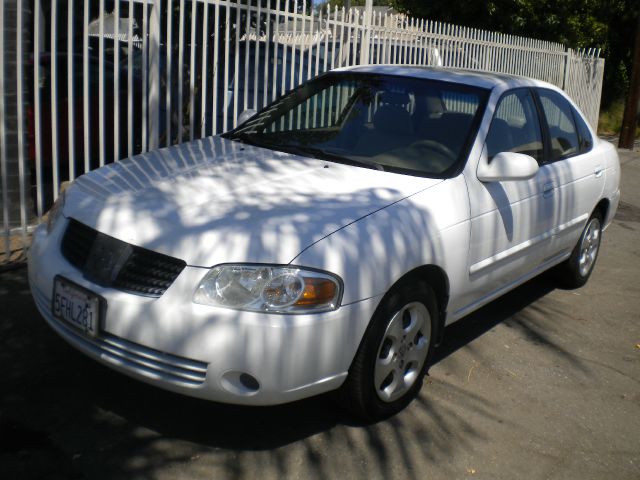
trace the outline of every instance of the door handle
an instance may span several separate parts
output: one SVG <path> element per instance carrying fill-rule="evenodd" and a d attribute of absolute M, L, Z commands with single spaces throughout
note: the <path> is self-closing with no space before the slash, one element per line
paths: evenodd
<path fill-rule="evenodd" d="M 596 178 L 597 178 L 601 177 L 603 173 L 603 169 L 602 166 L 597 166 L 594 170 L 594 174 Z"/>
<path fill-rule="evenodd" d="M 555 189 L 556 188 L 555 183 L 551 182 L 548 182 L 544 184 L 543 189 L 543 197 L 547 197 L 552 196 Z"/>

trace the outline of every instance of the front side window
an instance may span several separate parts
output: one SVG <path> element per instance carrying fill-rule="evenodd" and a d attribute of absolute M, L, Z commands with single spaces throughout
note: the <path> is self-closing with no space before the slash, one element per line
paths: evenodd
<path fill-rule="evenodd" d="M 500 152 L 512 152 L 524 154 L 531 156 L 541 163 L 543 158 L 543 144 L 540 125 L 533 97 L 528 89 L 519 89 L 507 93 L 500 99 L 486 139 L 487 150 L 489 161 Z"/>
<path fill-rule="evenodd" d="M 578 154 L 580 150 L 580 144 L 578 134 L 573 119 L 572 109 L 569 103 L 559 94 L 551 90 L 539 89 L 538 93 L 543 111 L 549 128 L 550 154 L 549 160 L 552 161 Z"/>
<path fill-rule="evenodd" d="M 327 74 L 305 84 L 288 94 L 230 133 L 225 137 L 272 149 L 377 169 L 425 176 L 446 177 L 464 161 L 470 141 L 475 135 L 488 90 L 445 82 L 395 76 L 346 72 Z"/>

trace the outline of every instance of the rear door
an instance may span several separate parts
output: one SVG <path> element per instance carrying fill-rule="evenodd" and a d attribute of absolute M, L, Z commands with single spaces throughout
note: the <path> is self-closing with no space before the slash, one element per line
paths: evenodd
<path fill-rule="evenodd" d="M 581 232 L 601 196 L 604 185 L 604 161 L 593 148 L 593 139 L 590 131 L 582 117 L 561 93 L 548 89 L 540 88 L 535 89 L 547 134 L 546 143 L 545 168 L 549 170 L 554 182 L 553 188 L 555 197 L 553 217 L 557 219 L 552 238 L 545 256 L 547 260 L 563 255 L 571 251 L 578 241 Z"/>

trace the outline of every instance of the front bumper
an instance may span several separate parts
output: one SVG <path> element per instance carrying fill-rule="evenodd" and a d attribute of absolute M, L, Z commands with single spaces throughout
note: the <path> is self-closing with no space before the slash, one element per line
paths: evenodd
<path fill-rule="evenodd" d="M 237 311 L 194 304 L 191 299 L 196 286 L 209 269 L 186 267 L 167 291 L 159 298 L 148 298 L 98 286 L 87 281 L 60 253 L 60 242 L 67 222 L 61 219 L 49 236 L 42 227 L 35 231 L 29 255 L 29 282 L 37 308 L 53 330 L 74 347 L 102 363 L 139 380 L 182 394 L 221 402 L 254 405 L 266 405 L 284 403 L 311 396 L 338 388 L 346 377 L 348 369 L 379 299 L 370 299 L 344 306 L 335 311 L 312 315 L 274 315 Z M 55 275 L 60 275 L 102 296 L 106 301 L 107 307 L 98 337 L 90 338 L 70 325 L 53 317 L 51 310 L 51 297 Z M 258 381 L 249 388 L 240 379 L 244 373 Z"/>

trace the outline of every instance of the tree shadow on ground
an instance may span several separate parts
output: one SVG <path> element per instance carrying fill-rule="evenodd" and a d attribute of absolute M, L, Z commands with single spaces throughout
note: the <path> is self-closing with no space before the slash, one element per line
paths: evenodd
<path fill-rule="evenodd" d="M 187 462 L 201 455 L 215 455 L 227 476 L 252 476 L 248 467 L 267 454 L 271 467 L 284 475 L 293 460 L 292 451 L 304 452 L 304 462 L 321 475 L 332 476 L 335 472 L 331 458 L 318 449 L 318 444 L 339 444 L 350 450 L 354 468 L 377 468 L 379 472 L 394 473 L 391 457 L 404 459 L 410 479 L 411 463 L 436 458 L 468 447 L 474 439 L 483 438 L 484 433 L 475 429 L 456 408 L 478 412 L 492 422 L 505 420 L 496 418 L 490 400 L 443 382 L 437 382 L 406 411 L 388 420 L 372 424 L 355 421 L 337 407 L 331 394 L 273 407 L 247 407 L 217 404 L 164 391 L 128 378 L 90 360 L 69 347 L 50 331 L 35 309 L 28 288 L 25 270 L 3 273 L 0 289 L 3 315 L 0 357 L 0 367 L 9 372 L 0 383 L 0 438 L 11 435 L 17 442 L 1 446 L 0 457 L 8 462 L 9 470 L 31 478 L 88 478 L 127 476 L 151 478 L 168 466 Z M 543 274 L 446 329 L 445 340 L 436 353 L 435 363 L 441 362 L 454 352 L 468 345 L 505 320 L 521 329 L 537 343 L 555 350 L 560 350 L 523 310 L 533 308 L 548 308 L 535 303 L 554 289 L 550 276 Z M 418 456 L 408 446 L 416 444 L 425 446 Z M 456 398 L 456 406 L 442 400 L 452 395 Z"/>
<path fill-rule="evenodd" d="M 520 312 L 551 292 L 556 288 L 556 283 L 552 272 L 545 272 L 478 310 L 472 313 L 446 328 L 443 342 L 435 352 L 433 364 L 440 362 L 461 348 L 467 345 L 496 326 Z M 549 341 L 542 335 L 540 339 L 542 342 Z"/>

